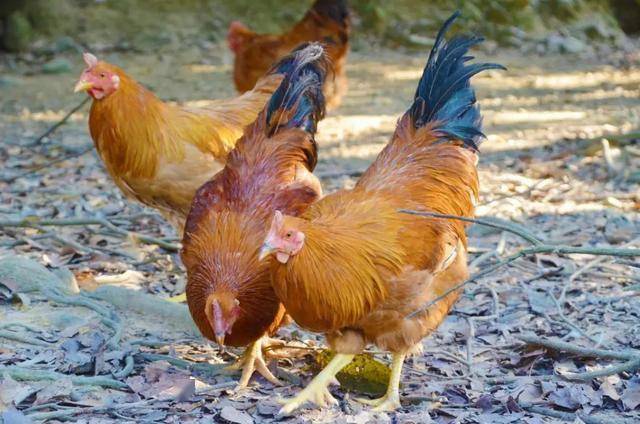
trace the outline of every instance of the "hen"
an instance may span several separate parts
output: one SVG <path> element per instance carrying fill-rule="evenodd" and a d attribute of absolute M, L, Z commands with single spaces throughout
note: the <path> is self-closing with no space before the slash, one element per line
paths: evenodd
<path fill-rule="evenodd" d="M 332 109 L 338 106 L 347 89 L 347 80 L 345 66 L 349 48 L 350 18 L 346 0 L 316 0 L 300 22 L 295 25 L 287 32 L 279 35 L 269 34 L 258 34 L 252 31 L 245 25 L 237 21 L 231 23 L 228 33 L 228 44 L 235 56 L 233 77 L 238 92 L 244 92 L 252 88 L 257 80 L 280 58 L 287 54 L 301 43 L 314 41 L 323 43 L 327 55 L 331 61 L 334 72 L 334 78 L 327 78 L 323 89 L 328 109 Z"/>
<path fill-rule="evenodd" d="M 181 233 L 187 213 L 196 190 L 224 166 L 227 156 L 241 135 L 245 126 L 252 123 L 282 79 L 279 66 L 275 67 L 268 76 L 260 80 L 252 90 L 237 98 L 218 101 L 210 107 L 198 109 L 182 107 L 161 101 L 150 91 L 139 84 L 118 67 L 99 60 L 93 55 L 85 52 L 84 59 L 87 66 L 75 87 L 75 91 L 86 91 L 93 99 L 89 119 L 90 133 L 99 154 L 114 181 L 124 194 L 160 211 Z"/>
<path fill-rule="evenodd" d="M 337 373 L 370 343 L 393 353 L 392 371 L 386 396 L 372 403 L 380 410 L 392 410 L 399 407 L 399 383 L 404 357 L 419 345 L 422 339 L 437 328 L 459 295 L 459 291 L 453 291 L 422 313 L 411 315 L 426 303 L 436 299 L 467 277 L 465 226 L 461 221 L 419 217 L 398 212 L 402 209 L 414 209 L 468 217 L 473 216 L 478 194 L 477 148 L 482 136 L 480 114 L 469 78 L 483 70 L 503 68 L 495 64 L 468 64 L 467 50 L 482 41 L 476 36 L 457 36 L 447 43 L 443 35 L 458 15 L 454 14 L 444 25 L 437 37 L 417 89 L 413 104 L 401 118 L 391 140 L 353 189 L 339 191 L 320 200 L 297 218 L 276 212 L 261 251 L 261 258 L 276 256 L 271 262 L 274 290 L 290 315 L 302 327 L 326 334 L 329 345 L 337 354 L 306 388 L 284 405 L 282 412 L 289 413 L 307 401 L 322 405 L 335 401 L 327 389 Z"/>
<path fill-rule="evenodd" d="M 242 346 L 250 345 L 238 365 L 243 371 L 238 387 L 245 387 L 255 369 L 273 383 L 279 382 L 266 367 L 261 348 L 282 323 L 286 313 L 272 289 L 268 264 L 259 262 L 258 254 L 270 218 L 276 209 L 296 216 L 321 196 L 320 182 L 311 173 L 318 159 L 314 137 L 317 122 L 324 116 L 324 102 L 321 89 L 327 66 L 322 47 L 316 43 L 299 49 L 281 62 L 285 78 L 255 122 L 248 127 L 229 157 L 224 169 L 198 190 L 186 223 L 183 242 L 182 259 L 186 267 L 188 280 L 186 289 L 187 301 L 192 316 L 203 335 L 221 345 Z"/>

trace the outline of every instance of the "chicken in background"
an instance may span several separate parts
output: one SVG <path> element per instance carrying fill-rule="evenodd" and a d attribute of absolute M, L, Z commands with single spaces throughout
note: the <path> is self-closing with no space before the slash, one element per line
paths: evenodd
<path fill-rule="evenodd" d="M 92 54 L 86 52 L 83 56 L 87 66 L 75 87 L 75 92 L 86 91 L 93 100 L 89 117 L 89 129 L 96 148 L 108 172 L 116 184 L 125 195 L 158 210 L 182 234 L 183 226 L 196 190 L 222 168 L 245 126 L 253 122 L 281 81 L 280 69 L 277 65 L 248 92 L 236 98 L 216 101 L 213 105 L 200 109 L 183 107 L 164 102 L 125 73 L 121 68 L 99 60 Z"/>
<path fill-rule="evenodd" d="M 304 42 L 322 42 L 335 74 L 325 80 L 324 91 L 327 109 L 331 110 L 338 107 L 347 88 L 346 65 L 347 54 L 349 50 L 350 18 L 346 0 L 317 0 L 300 21 L 287 32 L 279 35 L 255 33 L 239 21 L 232 22 L 229 28 L 227 38 L 229 47 L 235 56 L 233 77 L 238 92 L 244 92 L 252 88 L 257 80 L 279 59 Z"/>
<path fill-rule="evenodd" d="M 336 374 L 370 343 L 394 354 L 388 390 L 383 398 L 368 402 L 380 410 L 390 411 L 400 407 L 399 386 L 402 366 L 406 355 L 420 348 L 422 339 L 438 327 L 460 294 L 460 290 L 451 292 L 421 313 L 411 315 L 428 302 L 433 301 L 468 277 L 467 265 L 465 224 L 460 221 L 421 217 L 399 212 L 403 209 L 415 209 L 472 218 L 478 197 L 477 148 L 482 138 L 481 117 L 469 79 L 483 70 L 504 68 L 496 64 L 469 64 L 468 49 L 481 42 L 481 37 L 458 36 L 447 42 L 443 36 L 458 15 L 454 14 L 444 25 L 437 37 L 417 89 L 413 104 L 401 118 L 391 140 L 353 189 L 339 191 L 323 198 L 298 217 L 276 212 L 261 251 L 261 258 L 271 257 L 274 290 L 287 311 L 298 324 L 309 330 L 325 333 L 329 345 L 337 354 L 306 388 L 284 405 L 281 413 L 289 413 L 309 401 L 321 406 L 335 402 L 328 389 Z"/>
<path fill-rule="evenodd" d="M 268 336 L 274 333 L 285 319 L 285 311 L 273 291 L 268 264 L 258 261 L 259 250 L 266 233 L 266 227 L 276 209 L 296 216 L 321 196 L 320 183 L 312 173 L 318 159 L 314 137 L 317 123 L 325 115 L 322 88 L 328 65 L 321 46 L 312 43 L 299 49 L 281 61 L 279 68 L 285 73 L 284 79 L 254 123 L 246 129 L 244 135 L 230 154 L 225 168 L 198 190 L 186 223 L 183 243 L 182 260 L 187 270 L 186 296 L 191 315 L 203 335 L 221 345 L 248 346 L 242 359 L 236 365 L 243 370 L 238 388 L 246 387 L 253 372 L 257 371 L 274 384 L 280 383 L 269 370 L 262 356 L 262 348 L 271 342 Z"/>

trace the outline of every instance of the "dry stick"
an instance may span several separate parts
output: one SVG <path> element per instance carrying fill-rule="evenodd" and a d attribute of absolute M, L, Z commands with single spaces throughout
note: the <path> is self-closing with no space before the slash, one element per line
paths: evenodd
<path fill-rule="evenodd" d="M 604 420 L 581 413 L 574 413 L 558 411 L 551 409 L 529 404 L 519 404 L 520 407 L 529 412 L 566 421 L 575 422 L 577 418 L 587 424 L 605 424 Z M 613 424 L 622 423 L 621 421 L 613 420 L 607 417 L 606 422 L 608 424 Z"/>
<path fill-rule="evenodd" d="M 624 372 L 628 372 L 632 373 L 640 369 L 640 357 L 630 360 L 624 363 L 607 367 L 602 369 L 583 373 L 571 373 L 563 374 L 562 377 L 568 380 L 573 381 L 587 382 L 597 378 L 618 374 Z"/>
<path fill-rule="evenodd" d="M 607 248 L 585 247 L 579 247 L 556 245 L 539 245 L 522 249 L 501 261 L 475 274 L 461 283 L 456 285 L 422 307 L 406 316 L 407 320 L 423 312 L 450 294 L 460 289 L 466 285 L 522 257 L 529 255 L 540 253 L 573 254 L 607 255 L 611 256 L 632 257 L 636 257 L 640 256 L 640 249 L 625 249 Z"/>
<path fill-rule="evenodd" d="M 550 289 L 547 294 L 552 300 L 556 308 L 558 314 L 563 323 L 576 331 L 581 335 L 597 345 L 601 344 L 602 342 L 589 335 L 586 331 L 582 330 L 579 326 L 572 322 L 564 313 L 562 306 L 552 293 Z M 545 314 L 547 318 L 551 321 L 555 321 L 556 320 L 551 320 L 548 314 Z"/>
<path fill-rule="evenodd" d="M 50 348 L 54 346 L 54 344 L 47 342 L 31 337 L 24 335 L 8 330 L 0 330 L 0 338 L 12 340 L 19 342 L 38 346 L 42 347 L 46 347 Z"/>
<path fill-rule="evenodd" d="M 7 374 L 14 379 L 24 381 L 32 381 L 43 380 L 56 381 L 69 378 L 73 384 L 80 385 L 90 385 L 118 389 L 123 389 L 128 387 L 125 383 L 106 377 L 97 376 L 93 377 L 71 375 L 50 371 L 31 369 L 14 366 L 0 366 L 0 374 Z"/>
<path fill-rule="evenodd" d="M 515 338 L 528 344 L 545 347 L 549 349 L 571 353 L 579 356 L 593 358 L 616 359 L 629 361 L 640 358 L 640 352 L 631 350 L 612 350 L 592 348 L 586 348 L 578 346 L 574 344 L 552 339 L 545 339 L 532 335 L 523 334 L 519 335 L 514 335 Z"/>
<path fill-rule="evenodd" d="M 135 361 L 133 356 L 132 355 L 128 355 L 125 360 L 125 367 L 121 370 L 117 372 L 113 372 L 112 374 L 114 377 L 119 379 L 124 378 L 130 375 L 133 370 L 135 365 Z"/>
<path fill-rule="evenodd" d="M 146 361 L 166 361 L 175 366 L 182 369 L 202 372 L 212 376 L 222 374 L 228 366 L 228 364 L 214 364 L 193 362 L 166 355 L 147 353 L 137 353 L 135 356 Z"/>
<path fill-rule="evenodd" d="M 89 102 L 90 98 L 88 95 L 79 104 L 72 109 L 59 121 L 49 128 L 32 143 L 31 146 L 39 144 L 44 138 L 50 135 L 61 126 L 76 112 L 82 108 L 85 104 Z"/>
<path fill-rule="evenodd" d="M 564 304 L 566 297 L 566 293 L 571 285 L 576 279 L 579 276 L 590 269 L 600 264 L 606 260 L 606 257 L 599 257 L 589 262 L 580 268 L 570 275 L 568 279 L 563 286 L 560 296 L 558 300 L 560 304 Z M 632 246 L 640 241 L 640 237 L 638 237 L 622 245 L 623 249 Z"/>
<path fill-rule="evenodd" d="M 542 245 L 543 242 L 527 231 L 505 222 L 506 223 L 500 223 L 484 219 L 476 218 L 471 218 L 454 215 L 435 213 L 431 212 L 400 209 L 399 212 L 418 216 L 457 220 L 465 222 L 478 224 L 484 226 L 502 230 L 519 236 L 534 245 Z"/>
<path fill-rule="evenodd" d="M 35 421 L 46 421 L 56 419 L 60 420 L 61 419 L 69 418 L 76 415 L 87 413 L 101 413 L 119 410 L 122 410 L 138 408 L 148 408 L 150 400 L 145 400 L 132 403 L 111 405 L 105 406 L 99 406 L 80 408 L 66 408 L 62 410 L 58 410 L 49 412 L 44 412 L 29 414 L 26 416 Z"/>
<path fill-rule="evenodd" d="M 16 175 L 4 178 L 3 177 L 3 181 L 9 183 L 13 182 L 18 179 L 29 175 L 46 168 L 65 161 L 71 159 L 81 156 L 87 153 L 93 149 L 93 145 L 81 150 L 62 157 L 61 158 L 57 158 L 44 164 L 35 167 Z"/>
<path fill-rule="evenodd" d="M 155 244 L 169 251 L 176 252 L 180 250 L 180 244 L 170 243 L 158 238 L 122 229 L 105 219 L 101 218 L 72 218 L 70 219 L 42 219 L 6 220 L 0 221 L 0 228 L 5 227 L 32 228 L 37 228 L 37 226 L 76 226 L 99 225 L 104 227 L 124 237 L 132 237 L 148 244 Z"/>

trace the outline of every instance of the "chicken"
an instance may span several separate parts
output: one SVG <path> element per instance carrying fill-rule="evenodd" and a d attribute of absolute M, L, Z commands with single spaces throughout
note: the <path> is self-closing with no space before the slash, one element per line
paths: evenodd
<path fill-rule="evenodd" d="M 347 87 L 347 80 L 345 66 L 349 48 L 350 18 L 346 0 L 316 0 L 300 22 L 295 25 L 287 32 L 279 35 L 265 34 L 258 34 L 252 31 L 245 25 L 237 21 L 232 22 L 229 28 L 227 40 L 230 50 L 235 54 L 234 69 L 233 75 L 235 84 L 239 92 L 244 92 L 252 88 L 257 80 L 266 72 L 275 61 L 287 54 L 294 48 L 304 42 L 314 41 L 323 43 L 327 54 L 332 63 L 335 77 L 325 80 L 324 92 L 327 105 L 327 109 L 333 109 L 339 105 Z"/>
<path fill-rule="evenodd" d="M 325 333 L 329 345 L 337 354 L 305 389 L 283 406 L 282 413 L 289 413 L 309 400 L 321 406 L 335 401 L 327 389 L 336 374 L 370 343 L 394 354 L 389 385 L 386 396 L 371 403 L 379 410 L 392 410 L 400 406 L 398 389 L 404 357 L 420 346 L 421 339 L 436 329 L 458 297 L 460 291 L 453 291 L 422 313 L 411 315 L 428 302 L 433 301 L 467 277 L 465 226 L 461 221 L 421 217 L 400 212 L 401 209 L 416 209 L 471 218 L 478 197 L 477 148 L 481 137 L 481 117 L 468 79 L 483 70 L 503 68 L 495 64 L 468 64 L 467 50 L 481 41 L 478 37 L 460 36 L 446 42 L 443 35 L 458 15 L 454 14 L 444 25 L 437 37 L 418 87 L 413 104 L 400 119 L 392 139 L 353 188 L 326 196 L 297 217 L 276 211 L 261 250 L 261 259 L 271 258 L 274 291 L 293 319 L 305 329 Z"/>
<path fill-rule="evenodd" d="M 262 347 L 283 322 L 286 313 L 272 289 L 268 264 L 259 262 L 258 254 L 271 214 L 278 209 L 292 215 L 302 213 L 308 205 L 321 196 L 320 182 L 311 173 L 316 164 L 317 154 L 314 137 L 317 122 L 324 116 L 324 101 L 321 89 L 328 66 L 320 44 L 311 44 L 296 51 L 282 61 L 285 78 L 255 122 L 245 130 L 244 135 L 230 154 L 225 168 L 198 190 L 186 223 L 183 243 L 182 260 L 187 270 L 186 294 L 190 313 L 203 335 L 221 345 L 248 346 L 242 359 L 237 365 L 244 369 L 237 388 L 246 387 L 253 372 L 257 371 L 276 385 L 278 381 L 269 371 L 262 356 Z"/>
<path fill-rule="evenodd" d="M 89 119 L 90 134 L 108 172 L 116 184 L 125 195 L 158 210 L 182 233 L 184 222 L 196 190 L 224 166 L 227 156 L 241 135 L 245 126 L 253 122 L 282 79 L 278 65 L 250 91 L 236 98 L 218 101 L 210 107 L 198 109 L 182 107 L 163 102 L 118 67 L 99 60 L 93 55 L 85 52 L 84 59 L 87 66 L 75 87 L 75 91 L 86 91 L 93 99 Z"/>

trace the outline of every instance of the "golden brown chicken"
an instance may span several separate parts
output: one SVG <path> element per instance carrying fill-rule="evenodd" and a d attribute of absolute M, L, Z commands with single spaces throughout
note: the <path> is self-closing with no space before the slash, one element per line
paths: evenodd
<path fill-rule="evenodd" d="M 322 194 L 319 182 L 311 173 L 318 159 L 314 137 L 317 122 L 324 116 L 324 102 L 321 89 L 327 66 L 321 45 L 311 44 L 282 60 L 281 65 L 285 78 L 255 122 L 245 130 L 244 135 L 230 154 L 225 168 L 197 192 L 186 224 L 183 242 L 182 259 L 187 269 L 188 280 L 186 290 L 187 300 L 192 317 L 204 336 L 222 345 L 241 346 L 249 345 L 239 366 L 244 368 L 238 387 L 245 387 L 255 369 L 273 383 L 279 383 L 266 366 L 261 349 L 268 341 L 268 336 L 276 331 L 284 318 L 284 309 L 276 297 L 270 282 L 269 266 L 258 261 L 258 252 L 266 231 L 266 225 L 275 210 L 283 210 L 292 215 L 297 215 Z"/>
<path fill-rule="evenodd" d="M 233 79 L 239 92 L 244 92 L 252 88 L 257 80 L 280 58 L 287 54 L 301 43 L 314 41 L 323 43 L 327 55 L 331 62 L 334 73 L 333 78 L 327 78 L 323 89 L 328 110 L 338 106 L 347 88 L 346 61 L 349 48 L 350 18 L 346 0 L 316 0 L 300 22 L 283 34 L 259 34 L 252 31 L 245 25 L 237 21 L 231 23 L 228 33 L 228 45 L 235 55 Z"/>
<path fill-rule="evenodd" d="M 330 346 L 337 354 L 306 388 L 284 406 L 282 413 L 289 413 L 309 400 L 321 406 L 335 401 L 327 389 L 336 374 L 370 343 L 394 354 L 388 391 L 384 397 L 372 402 L 379 410 L 392 410 L 400 406 L 399 389 L 400 374 L 405 356 L 419 345 L 423 338 L 436 329 L 458 297 L 460 291 L 453 291 L 422 313 L 411 315 L 423 305 L 438 298 L 467 277 L 465 227 L 461 221 L 421 217 L 399 212 L 403 209 L 417 209 L 443 214 L 471 217 L 478 197 L 477 146 L 483 136 L 480 127 L 481 117 L 468 79 L 483 70 L 501 68 L 494 64 L 468 64 L 467 50 L 482 40 L 476 37 L 459 36 L 446 43 L 443 35 L 458 14 L 447 21 L 438 35 L 417 90 L 413 104 L 400 120 L 391 140 L 353 189 L 339 191 L 320 200 L 299 217 L 287 216 L 276 212 L 261 251 L 261 258 L 273 255 L 273 283 L 276 294 L 295 321 L 304 328 L 325 333 Z"/>
<path fill-rule="evenodd" d="M 86 91 L 93 99 L 89 119 L 90 132 L 97 150 L 113 180 L 125 195 L 158 210 L 182 233 L 184 222 L 196 190 L 224 166 L 229 152 L 234 146 L 245 126 L 252 123 L 282 79 L 277 66 L 250 91 L 236 98 L 218 101 L 210 107 L 198 109 L 183 107 L 163 102 L 118 67 L 99 60 L 93 55 L 85 52 L 84 59 L 87 66 L 75 87 L 75 91 Z"/>

